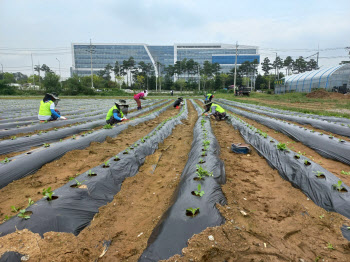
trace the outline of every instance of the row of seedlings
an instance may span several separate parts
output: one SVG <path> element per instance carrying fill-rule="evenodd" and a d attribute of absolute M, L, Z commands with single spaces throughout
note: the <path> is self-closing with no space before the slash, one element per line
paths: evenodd
<path fill-rule="evenodd" d="M 9 140 L 0 141 L 0 155 L 9 153 L 14 152 L 24 151 L 36 146 L 40 146 L 44 144 L 51 143 L 75 134 L 82 132 L 87 132 L 92 129 L 101 126 L 106 125 L 105 116 L 104 114 L 101 121 L 101 117 L 97 120 L 89 122 L 84 122 L 81 124 L 77 124 L 66 127 L 60 129 L 56 128 L 53 130 L 48 132 L 46 131 L 40 132 L 36 135 L 20 137 L 13 137 Z M 154 109 L 163 105 L 169 101 L 165 101 L 150 107 L 146 107 L 142 110 L 129 113 L 128 117 L 134 117 Z M 129 108 L 132 109 L 136 109 L 136 106 Z"/>
<path fill-rule="evenodd" d="M 221 106 L 226 109 L 231 111 L 239 115 L 246 117 L 271 128 L 284 134 L 296 141 L 300 142 L 314 150 L 322 156 L 331 159 L 339 161 L 348 165 L 350 165 L 350 143 L 342 139 L 337 139 L 331 134 L 326 135 L 320 132 L 318 132 L 281 120 L 259 115 L 246 111 L 222 104 Z"/>
<path fill-rule="evenodd" d="M 6 130 L 0 131 L 0 138 L 15 136 L 16 134 L 34 132 L 34 131 L 50 129 L 51 128 L 55 128 L 75 124 L 79 122 L 98 120 L 100 120 L 102 116 L 104 116 L 108 110 L 104 110 L 99 110 L 97 115 L 93 114 L 94 115 L 86 115 L 83 117 L 78 117 L 74 119 L 70 119 L 62 121 L 52 121 L 40 122 L 38 121 L 34 122 L 29 126 L 22 127 L 20 126 L 17 128 Z"/>
<path fill-rule="evenodd" d="M 224 103 L 224 104 L 236 106 L 245 109 L 253 111 L 257 113 L 268 115 L 268 116 L 286 120 L 296 122 L 300 124 L 305 125 L 309 124 L 315 128 L 321 129 L 331 133 L 340 135 L 350 137 L 350 124 L 336 122 L 332 122 L 308 117 L 299 116 L 297 117 L 294 115 L 274 113 L 267 112 L 266 110 L 261 110 L 252 108 L 245 105 L 230 101 L 220 99 L 220 102 Z"/>
<path fill-rule="evenodd" d="M 266 111 L 275 113 L 279 113 L 287 115 L 299 116 L 309 118 L 318 119 L 326 121 L 334 122 L 338 122 L 346 124 L 350 124 L 350 119 L 342 117 L 330 116 L 320 115 L 307 113 L 303 113 L 295 111 L 285 110 L 274 108 L 264 106 L 260 106 L 251 104 L 246 104 L 250 107 L 256 108 L 259 109 Z"/>
<path fill-rule="evenodd" d="M 74 136 L 70 139 L 63 140 L 50 144 L 44 144 L 42 147 L 24 154 L 18 155 L 12 158 L 6 159 L 6 163 L 0 165 L 0 189 L 15 180 L 20 179 L 33 173 L 44 165 L 62 157 L 66 153 L 73 150 L 77 150 L 87 148 L 93 142 L 101 142 L 105 141 L 107 137 L 114 137 L 130 126 L 135 126 L 144 122 L 148 121 L 157 117 L 171 106 L 170 102 L 168 105 L 164 106 L 157 110 L 152 112 L 148 115 L 132 120 L 126 122 L 122 125 L 117 125 L 110 129 L 101 129 L 89 134 L 89 132 L 83 136 L 78 137 Z M 144 110 L 152 110 L 152 106 L 150 108 Z"/>
<path fill-rule="evenodd" d="M 328 211 L 336 212 L 350 219 L 350 196 L 349 192 L 350 188 L 346 185 L 336 176 L 316 163 L 313 162 L 304 155 L 296 153 L 289 149 L 285 143 L 280 143 L 255 127 L 232 115 L 227 122 L 232 124 L 235 129 L 238 129 L 245 141 L 253 146 L 257 151 L 261 155 L 266 159 L 270 166 L 276 169 L 282 178 L 290 182 L 294 187 L 298 188 L 310 199 L 316 204 Z M 344 236 L 350 241 L 350 231 L 348 230 Z M 344 228 L 348 228 L 346 225 Z"/>
<path fill-rule="evenodd" d="M 219 146 L 215 137 L 212 132 L 209 120 L 201 116 L 196 123 L 193 132 L 193 140 L 187 163 L 181 175 L 179 184 L 172 198 L 173 202 L 169 208 L 163 215 L 157 225 L 154 229 L 148 241 L 147 246 L 140 258 L 139 261 L 159 261 L 180 253 L 183 248 L 186 247 L 188 239 L 194 234 L 199 233 L 208 227 L 222 225 L 225 221 L 216 207 L 217 203 L 225 206 L 226 200 L 221 189 L 221 184 L 225 183 L 225 175 L 224 164 L 219 158 Z M 201 114 L 197 104 L 194 104 L 199 114 Z"/>
<path fill-rule="evenodd" d="M 42 193 L 44 198 L 35 203 L 31 203 L 26 209 L 22 209 L 19 214 L 0 225 L 1 237 L 17 230 L 27 229 L 42 236 L 45 233 L 50 231 L 59 232 L 68 232 L 77 235 L 89 224 L 100 207 L 112 201 L 114 197 L 120 190 L 123 182 L 125 178 L 133 176 L 137 174 L 140 167 L 144 162 L 146 157 L 154 153 L 160 143 L 171 134 L 176 125 L 181 124 L 183 119 L 188 119 L 187 105 L 175 116 L 169 118 L 161 123 L 146 136 L 138 140 L 134 144 L 102 164 L 80 175 L 63 186 L 53 191 L 49 188 L 43 189 Z"/>

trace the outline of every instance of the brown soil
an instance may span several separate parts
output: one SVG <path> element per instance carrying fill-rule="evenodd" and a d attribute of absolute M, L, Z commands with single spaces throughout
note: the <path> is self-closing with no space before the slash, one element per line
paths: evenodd
<path fill-rule="evenodd" d="M 212 122 L 214 131 L 221 148 L 221 158 L 225 164 L 227 183 L 222 187 L 229 204 L 225 206 L 217 206 L 227 221 L 223 226 L 208 228 L 201 233 L 193 236 L 189 241 L 189 245 L 182 250 L 183 257 L 177 255 L 167 261 L 290 261 L 316 261 L 317 256 L 322 261 L 349 261 L 350 253 L 350 244 L 341 236 L 340 227 L 345 221 L 350 221 L 339 214 L 327 212 L 313 203 L 299 190 L 292 187 L 290 183 L 282 179 L 276 170 L 272 170 L 264 159 L 253 149 L 250 155 L 233 154 L 229 148 L 232 143 L 244 142 L 238 131 L 224 122 Z M 334 249 L 327 248 L 328 243 L 332 244 Z M 212 241 L 207 237 L 211 236 L 215 237 Z M 244 211 L 246 215 L 240 212 Z"/>
<path fill-rule="evenodd" d="M 327 92 L 327 91 L 323 89 L 319 89 L 307 94 L 306 97 L 311 98 L 317 98 L 334 99 L 350 99 L 350 97 L 349 95 L 345 95 L 340 93 L 331 92 Z"/>
<path fill-rule="evenodd" d="M 3 219 L 5 215 L 10 216 L 15 214 L 11 212 L 11 206 L 19 207 L 23 207 L 27 205 L 28 197 L 37 202 L 42 196 L 41 193 L 43 188 L 51 187 L 52 191 L 68 182 L 70 177 L 74 177 L 102 163 L 108 159 L 126 148 L 141 137 L 147 134 L 161 122 L 169 117 L 176 115 L 178 112 L 170 108 L 158 117 L 148 122 L 140 124 L 136 126 L 130 126 L 116 137 L 112 138 L 107 137 L 106 141 L 102 143 L 94 142 L 87 148 L 82 150 L 76 150 L 66 153 L 62 158 L 45 165 L 34 174 L 13 182 L 0 190 L 0 217 Z"/>
<path fill-rule="evenodd" d="M 220 157 L 225 163 L 227 182 L 222 188 L 228 202 L 227 206 L 217 206 L 227 222 L 221 226 L 209 228 L 191 238 L 188 247 L 184 248 L 182 256 L 177 255 L 167 261 L 302 261 L 314 261 L 318 258 L 322 261 L 349 261 L 350 253 L 350 244 L 341 235 L 340 228 L 344 223 L 349 225 L 350 220 L 338 214 L 327 212 L 310 201 L 302 192 L 280 177 L 254 149 L 248 156 L 231 153 L 230 148 L 232 143 L 244 142 L 238 131 L 225 122 L 212 121 L 213 130 L 218 140 L 221 151 Z M 137 175 L 125 180 L 120 191 L 111 203 L 101 208 L 90 225 L 76 237 L 71 234 L 53 232 L 45 233 L 43 240 L 36 234 L 23 230 L 0 238 L 0 254 L 8 250 L 14 250 L 29 255 L 29 261 L 98 261 L 137 261 L 146 246 L 148 238 L 161 216 L 167 208 L 171 197 L 179 181 L 179 177 L 186 163 L 193 136 L 192 130 L 198 113 L 189 104 L 189 120 L 178 126 L 153 155 L 149 156 Z M 27 178 L 20 180 L 21 191 L 31 186 L 33 190 L 27 197 L 42 197 L 35 194 L 47 185 L 58 187 L 66 182 L 54 180 L 63 172 L 68 177 L 83 172 L 100 163 L 121 150 L 146 133 L 147 125 L 139 126 L 127 131 L 116 138 L 101 144 L 96 143 L 86 150 L 78 150 L 69 153 L 59 160 L 44 166 L 33 177 L 40 173 L 40 177 L 32 179 Z M 102 241 L 111 240 L 112 244 L 104 254 Z M 0 201 L 7 201 L 8 194 L 0 190 Z M 171 113 L 175 114 L 179 111 L 171 109 L 161 116 Z M 18 205 L 26 204 L 26 200 L 22 197 Z M 46 184 L 30 185 L 40 180 Z M 211 234 L 215 240 L 207 239 Z M 60 170 L 56 170 L 58 163 Z M 17 197 L 13 193 L 10 197 Z"/>

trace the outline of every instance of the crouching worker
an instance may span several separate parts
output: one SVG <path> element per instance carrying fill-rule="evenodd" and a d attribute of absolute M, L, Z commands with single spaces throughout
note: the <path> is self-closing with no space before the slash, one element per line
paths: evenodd
<path fill-rule="evenodd" d="M 217 104 L 212 103 L 214 102 L 207 101 L 204 106 L 205 110 L 202 114 L 202 115 L 204 114 L 207 116 L 214 116 L 217 121 L 222 120 L 224 120 L 226 117 L 226 113 L 224 109 L 219 105 Z M 207 113 L 207 112 L 212 112 L 208 114 Z"/>
<path fill-rule="evenodd" d="M 106 123 L 112 125 L 113 125 L 116 123 L 129 120 L 125 117 L 127 114 L 129 105 L 127 105 L 123 99 L 123 101 L 119 100 L 122 102 L 117 103 L 116 101 L 115 104 L 108 112 L 106 118 Z"/>
<path fill-rule="evenodd" d="M 207 101 L 211 102 L 214 97 L 214 95 L 210 93 L 209 92 L 206 96 L 205 94 L 205 102 L 209 102 Z"/>
<path fill-rule="evenodd" d="M 55 106 L 57 106 L 59 99 L 57 94 L 53 93 L 47 93 L 43 99 L 40 103 L 40 106 L 38 115 L 38 119 L 41 121 L 54 121 L 58 119 L 66 120 L 66 118 L 65 117 L 60 115 L 60 113 L 56 108 L 55 110 Z"/>
<path fill-rule="evenodd" d="M 174 108 L 179 109 L 184 103 L 183 104 L 183 99 L 184 98 L 180 97 L 174 102 L 173 106 Z"/>

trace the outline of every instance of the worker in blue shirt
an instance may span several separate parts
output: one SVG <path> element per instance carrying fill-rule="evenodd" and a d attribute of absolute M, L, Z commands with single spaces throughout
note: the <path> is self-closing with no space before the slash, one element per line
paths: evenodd
<path fill-rule="evenodd" d="M 120 103 L 115 102 L 115 104 L 108 112 L 106 116 L 106 123 L 112 125 L 113 125 L 116 123 L 117 123 L 128 120 L 125 116 L 127 115 L 128 109 L 129 106 L 127 105 L 125 100 L 120 100 Z"/>
<path fill-rule="evenodd" d="M 66 118 L 65 117 L 60 115 L 60 112 L 55 109 L 55 108 L 58 103 L 59 99 L 57 94 L 53 93 L 47 93 L 43 99 L 40 103 L 40 106 L 38 115 L 38 119 L 41 121 L 53 121 L 59 119 L 66 120 Z"/>

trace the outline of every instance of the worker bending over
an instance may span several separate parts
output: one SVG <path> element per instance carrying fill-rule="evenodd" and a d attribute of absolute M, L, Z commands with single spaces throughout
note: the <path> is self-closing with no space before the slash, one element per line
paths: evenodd
<path fill-rule="evenodd" d="M 108 112 L 106 118 L 106 123 L 112 125 L 113 125 L 116 123 L 117 123 L 128 120 L 125 116 L 127 115 L 129 106 L 127 105 L 125 100 L 120 100 L 120 102 L 119 103 L 115 102 L 115 104 Z"/>
<path fill-rule="evenodd" d="M 205 98 L 205 102 L 209 101 L 210 103 L 214 97 L 214 95 L 210 93 L 206 95 Z"/>
<path fill-rule="evenodd" d="M 147 98 L 148 92 L 147 94 L 147 90 L 144 90 L 144 91 L 134 95 L 134 100 L 136 101 L 138 108 L 137 106 L 137 110 L 141 110 L 142 109 L 141 104 L 140 98 L 141 99 L 145 99 L 146 96 Z"/>
<path fill-rule="evenodd" d="M 179 109 L 184 103 L 183 104 L 183 99 L 184 98 L 180 97 L 174 102 L 173 106 L 174 108 Z"/>
<path fill-rule="evenodd" d="M 214 102 L 207 101 L 204 106 L 205 111 L 201 114 L 203 115 L 204 114 L 207 116 L 214 116 L 217 121 L 222 120 L 224 120 L 226 117 L 226 113 L 224 109 L 219 105 L 217 104 L 212 103 Z M 206 113 L 210 111 L 211 113 L 208 114 Z"/>
<path fill-rule="evenodd" d="M 54 121 L 58 119 L 66 120 L 66 118 L 65 117 L 60 115 L 60 113 L 55 107 L 58 103 L 59 99 L 57 94 L 53 93 L 47 93 L 44 97 L 42 101 L 40 101 L 40 105 L 39 109 L 38 118 L 41 121 Z"/>

